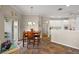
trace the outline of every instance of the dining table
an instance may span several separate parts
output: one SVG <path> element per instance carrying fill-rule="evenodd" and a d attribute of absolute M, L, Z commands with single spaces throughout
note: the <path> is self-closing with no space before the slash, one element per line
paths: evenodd
<path fill-rule="evenodd" d="M 23 46 L 24 48 L 24 44 L 27 39 L 27 46 L 27 48 L 29 44 L 28 43 L 30 43 L 31 40 L 33 40 L 32 44 L 33 42 L 33 46 L 37 45 L 36 44 L 35 45 L 36 41 L 38 46 L 40 42 L 40 32 L 34 32 L 36 31 L 32 32 L 28 31 L 26 32 L 24 32 L 23 35 Z"/>

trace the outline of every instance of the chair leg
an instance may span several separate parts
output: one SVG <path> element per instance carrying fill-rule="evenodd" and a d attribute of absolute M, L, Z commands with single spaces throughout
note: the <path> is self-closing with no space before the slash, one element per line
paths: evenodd
<path fill-rule="evenodd" d="M 23 48 L 24 46 L 24 38 L 23 40 Z"/>
<path fill-rule="evenodd" d="M 35 45 L 35 40 L 33 40 L 33 49 Z"/>
<path fill-rule="evenodd" d="M 27 47 L 28 49 L 29 42 L 27 39 Z"/>
<path fill-rule="evenodd" d="M 38 41 L 38 45 L 39 47 L 40 40 L 39 38 Z"/>
<path fill-rule="evenodd" d="M 33 44 L 33 49 L 34 47 L 34 42 Z"/>
<path fill-rule="evenodd" d="M 28 42 L 27 44 L 27 49 L 28 47 Z"/>

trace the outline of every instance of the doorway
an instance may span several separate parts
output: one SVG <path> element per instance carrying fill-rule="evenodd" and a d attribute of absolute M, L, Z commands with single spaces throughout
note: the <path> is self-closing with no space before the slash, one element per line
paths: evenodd
<path fill-rule="evenodd" d="M 18 29 L 19 31 L 18 26 L 18 20 L 14 20 L 13 23 L 13 38 L 14 42 L 16 45 L 17 47 L 18 43 L 18 39 L 19 35 L 18 37 L 19 33 Z"/>

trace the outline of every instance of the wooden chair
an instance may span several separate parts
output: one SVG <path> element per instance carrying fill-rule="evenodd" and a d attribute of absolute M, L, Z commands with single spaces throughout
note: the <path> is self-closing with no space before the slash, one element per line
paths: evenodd
<path fill-rule="evenodd" d="M 27 33 L 25 32 L 23 32 L 23 40 L 22 38 L 23 42 L 23 48 L 25 44 L 24 44 L 27 39 L 26 40 L 27 36 Z"/>
<path fill-rule="evenodd" d="M 27 32 L 27 49 L 29 45 L 32 44 L 34 48 L 34 33 L 32 32 Z"/>
<path fill-rule="evenodd" d="M 23 48 L 24 46 L 24 41 L 27 40 L 27 49 L 29 45 L 32 44 L 33 45 L 33 49 L 35 45 L 39 46 L 40 40 L 40 34 L 37 32 L 27 32 L 23 33 Z M 26 38 L 27 38 L 27 39 L 26 40 Z M 37 43 L 37 44 L 36 45 L 36 43 Z"/>
<path fill-rule="evenodd" d="M 35 45 L 39 46 L 40 42 L 40 34 L 39 33 L 35 33 L 34 36 L 34 47 Z"/>

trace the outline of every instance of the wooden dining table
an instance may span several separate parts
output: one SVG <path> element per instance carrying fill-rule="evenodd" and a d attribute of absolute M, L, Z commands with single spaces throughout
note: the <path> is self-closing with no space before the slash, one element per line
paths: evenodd
<path fill-rule="evenodd" d="M 36 41 L 38 46 L 40 42 L 40 32 L 32 32 L 26 31 L 28 32 L 24 32 L 23 35 L 23 48 L 24 46 L 24 42 L 27 40 L 27 49 L 29 44 L 28 43 L 30 43 L 31 40 L 33 40 L 33 46 L 37 45 L 36 44 L 35 45 Z"/>

